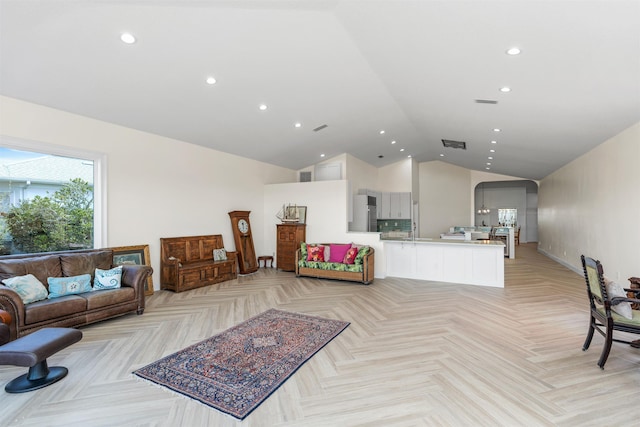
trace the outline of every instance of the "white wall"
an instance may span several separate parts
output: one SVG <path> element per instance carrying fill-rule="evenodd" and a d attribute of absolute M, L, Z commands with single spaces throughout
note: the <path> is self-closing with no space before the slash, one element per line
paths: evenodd
<path fill-rule="evenodd" d="M 543 179 L 540 184 L 538 198 L 539 250 L 577 271 L 581 271 L 580 255 L 584 254 L 601 260 L 607 277 L 625 284 L 628 277 L 640 275 L 640 176 L 638 172 L 640 163 L 640 122 L 631 127 Z"/>
<path fill-rule="evenodd" d="M 411 192 L 413 180 L 412 173 L 412 159 L 407 159 L 379 168 L 378 171 L 378 175 L 377 190 L 383 192 Z"/>
<path fill-rule="evenodd" d="M 359 189 L 366 189 L 377 190 L 378 170 L 377 168 L 351 155 L 346 156 L 347 165 L 345 178 L 349 180 L 352 193 L 356 195 Z"/>
<path fill-rule="evenodd" d="M 264 184 L 295 181 L 295 171 L 274 166 L 190 144 L 5 97 L 0 97 L 0 135 L 5 139 L 27 140 L 37 146 L 51 144 L 107 154 L 107 224 L 108 232 L 105 246 L 149 245 L 154 277 L 154 286 L 159 289 L 159 238 L 167 237 L 222 233 L 227 250 L 235 249 L 228 212 L 234 210 L 250 210 L 256 253 L 265 253 L 266 247 L 263 237 L 265 224 Z"/>
<path fill-rule="evenodd" d="M 468 224 L 473 209 L 470 197 L 470 170 L 438 161 L 419 163 L 420 185 L 419 197 L 420 225 L 420 237 L 439 237 L 440 233 L 448 231 L 451 226 Z"/>

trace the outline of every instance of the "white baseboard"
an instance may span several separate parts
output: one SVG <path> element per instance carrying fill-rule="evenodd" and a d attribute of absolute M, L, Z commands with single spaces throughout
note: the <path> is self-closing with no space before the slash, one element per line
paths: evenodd
<path fill-rule="evenodd" d="M 582 269 L 569 264 L 565 261 L 551 254 L 540 248 L 538 248 L 538 252 L 542 254 L 564 266 L 570 270 L 582 276 L 583 274 Z"/>

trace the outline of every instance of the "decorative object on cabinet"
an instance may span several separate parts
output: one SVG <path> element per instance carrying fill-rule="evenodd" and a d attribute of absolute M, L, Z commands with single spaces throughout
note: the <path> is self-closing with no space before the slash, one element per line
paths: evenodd
<path fill-rule="evenodd" d="M 113 260 L 113 266 L 124 265 L 142 265 L 151 266 L 149 247 L 148 245 L 139 245 L 135 246 L 127 246 L 110 248 L 114 251 Z M 147 279 L 145 290 L 145 296 L 153 295 L 154 291 L 153 283 L 151 275 Z"/>
<path fill-rule="evenodd" d="M 161 288 L 177 292 L 185 291 L 206 286 L 224 281 L 231 280 L 237 277 L 236 252 L 227 252 L 227 260 L 214 261 L 214 249 L 224 249 L 222 235 L 206 235 L 183 237 L 161 238 Z"/>
<path fill-rule="evenodd" d="M 277 268 L 286 271 L 295 271 L 296 265 L 295 254 L 301 243 L 305 241 L 306 237 L 306 224 L 277 224 L 277 253 L 276 264 Z"/>
<path fill-rule="evenodd" d="M 296 250 L 295 267 L 296 276 L 305 276 L 324 279 L 331 279 L 360 282 L 366 285 L 370 284 L 374 279 L 374 251 L 373 247 L 352 244 L 351 247 L 358 250 L 355 254 L 348 250 L 345 254 L 342 262 L 332 262 L 310 261 L 308 255 L 308 247 L 324 247 L 324 252 L 332 253 L 345 246 L 344 244 L 333 244 L 329 243 L 315 244 L 308 244 L 302 241 Z M 325 259 L 332 259 L 330 254 L 327 258 L 325 254 Z"/>
<path fill-rule="evenodd" d="M 289 204 L 290 205 L 283 205 L 282 209 L 275 215 L 279 220 L 284 223 L 295 223 L 306 224 L 306 214 L 307 210 L 306 206 L 301 206 Z"/>
<path fill-rule="evenodd" d="M 258 266 L 249 219 L 250 211 L 233 211 L 228 213 L 231 220 L 235 244 L 238 255 L 238 262 L 240 274 L 248 274 L 258 271 Z"/>

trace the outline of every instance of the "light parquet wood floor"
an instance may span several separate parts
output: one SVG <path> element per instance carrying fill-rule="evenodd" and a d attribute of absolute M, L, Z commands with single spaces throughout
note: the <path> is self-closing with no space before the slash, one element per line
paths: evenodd
<path fill-rule="evenodd" d="M 36 392 L 13 395 L 1 391 L 0 426 L 448 426 L 632 426 L 640 422 L 640 350 L 615 343 L 604 372 L 596 366 L 603 340 L 597 333 L 588 352 L 581 351 L 587 328 L 587 301 L 582 276 L 537 253 L 535 244 L 518 245 L 516 260 L 505 260 L 506 288 L 500 289 L 390 278 L 375 281 L 371 286 L 296 277 L 292 274 L 263 268 L 256 273 L 225 283 L 180 294 L 159 291 L 149 298 L 144 316 L 125 316 L 83 328 L 84 340 L 50 358 L 49 364 L 67 366 L 71 371 L 63 381 Z M 351 325 L 300 369 L 243 422 L 133 376 L 132 371 L 155 360 L 222 331 L 271 307 L 351 321 Z M 23 373 L 23 368 L 0 367 L 0 385 Z"/>

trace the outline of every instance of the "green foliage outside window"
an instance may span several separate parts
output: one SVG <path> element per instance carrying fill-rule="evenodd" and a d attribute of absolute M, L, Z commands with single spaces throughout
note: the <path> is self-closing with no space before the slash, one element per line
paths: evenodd
<path fill-rule="evenodd" d="M 30 200 L 24 200 L 17 206 L 10 207 L 8 212 L 4 214 L 6 231 L 11 237 L 15 253 L 29 253 L 76 249 L 93 248 L 93 189 L 91 185 L 80 178 L 76 178 L 63 186 L 50 197 L 37 196 Z"/>

